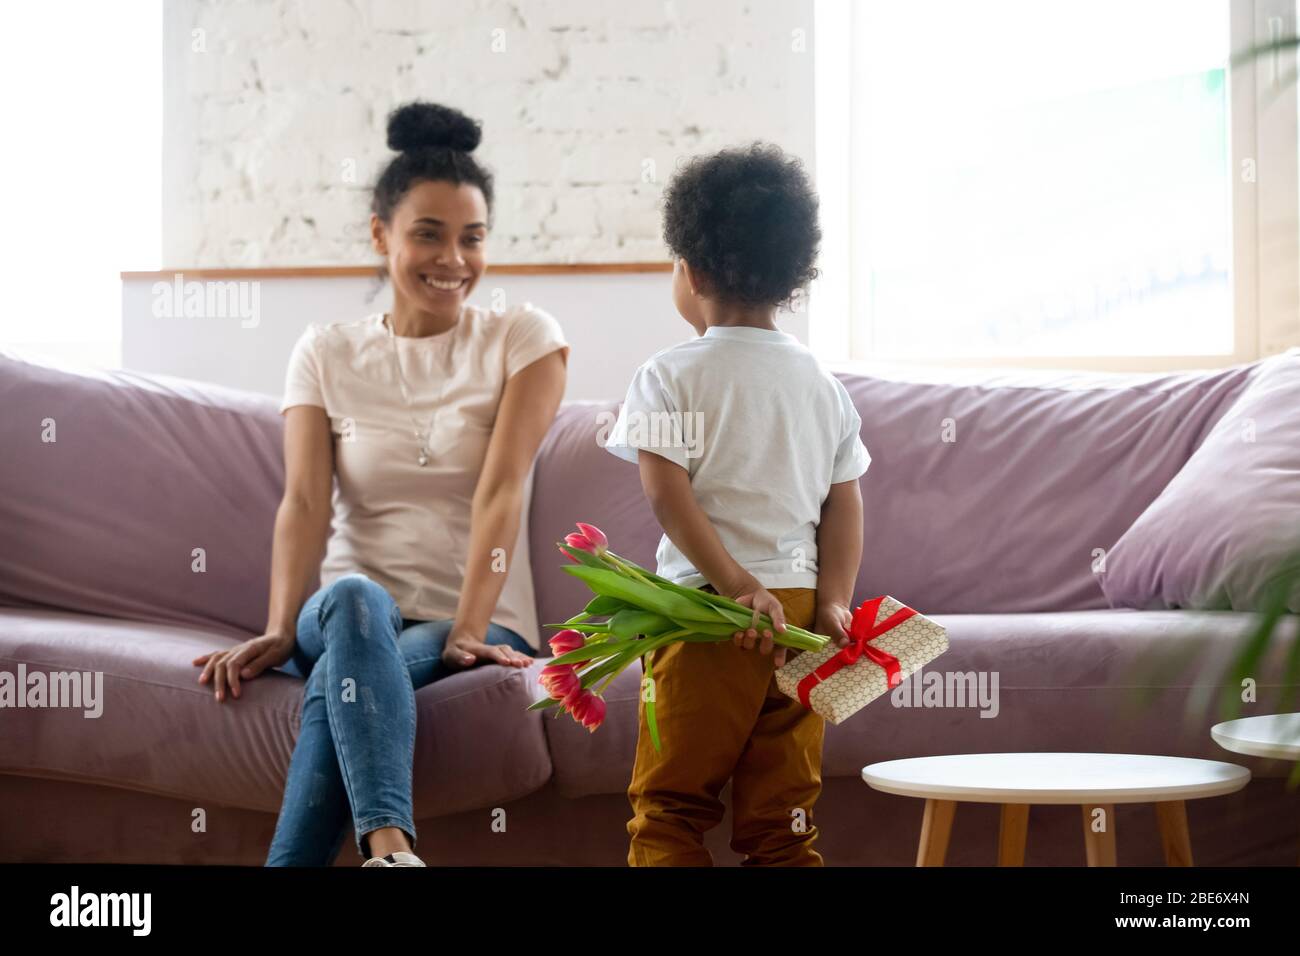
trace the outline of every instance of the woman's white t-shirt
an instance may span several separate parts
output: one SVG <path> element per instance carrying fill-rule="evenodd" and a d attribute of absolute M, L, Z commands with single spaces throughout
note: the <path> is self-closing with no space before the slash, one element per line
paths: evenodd
<path fill-rule="evenodd" d="M 322 587 L 348 573 L 361 572 L 386 588 L 408 620 L 454 619 L 460 597 L 470 536 L 471 504 L 507 378 L 555 349 L 570 349 L 555 318 L 527 303 L 499 312 L 466 305 L 455 327 L 439 334 L 422 337 L 390 336 L 384 312 L 357 321 L 310 325 L 296 343 L 289 361 L 281 410 L 306 403 L 326 409 L 334 439 L 335 471 L 332 529 L 321 571 Z M 534 471 L 529 468 L 518 535 L 501 595 L 491 621 L 516 631 L 533 647 L 540 647 L 529 558 L 528 509 Z M 429 461 L 421 466 L 416 421 L 421 434 L 428 434 Z M 404 399 L 396 365 L 399 359 L 411 406 Z"/>

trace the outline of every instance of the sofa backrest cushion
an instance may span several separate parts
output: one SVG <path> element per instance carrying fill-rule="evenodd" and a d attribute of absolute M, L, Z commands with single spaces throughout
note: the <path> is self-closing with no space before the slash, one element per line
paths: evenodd
<path fill-rule="evenodd" d="M 274 399 L 194 382 L 122 371 L 74 372 L 32 363 L 0 352 L 0 441 L 4 449 L 0 482 L 0 605 L 50 607 L 109 616 L 209 626 L 221 630 L 260 632 L 266 622 L 269 559 L 274 519 L 283 488 L 282 424 Z"/>
<path fill-rule="evenodd" d="M 856 599 L 888 593 L 928 613 L 1003 612 L 1107 607 L 1093 568 L 1100 549 L 1108 551 L 1186 462 L 1258 366 L 1244 365 L 1214 371 L 1148 375 L 1081 373 L 941 373 L 941 378 L 910 372 L 838 373 L 856 403 L 873 463 L 862 479 L 865 542 Z M 51 608 L 258 632 L 265 622 L 271 537 L 283 484 L 282 421 L 272 398 L 178 379 L 119 371 L 75 373 L 0 354 L 0 437 L 6 450 L 0 470 L 0 604 Z M 652 568 L 660 530 L 642 492 L 637 468 L 601 448 L 618 402 L 566 402 L 544 441 L 536 462 L 528 534 L 540 624 L 562 621 L 587 601 L 585 587 L 557 569 L 566 559 L 553 547 L 580 519 L 603 527 L 617 552 Z M 205 570 L 194 571 L 200 547 Z"/>
<path fill-rule="evenodd" d="M 1101 583 L 1111 605 L 1144 609 L 1171 608 L 1252 611 L 1265 610 L 1271 584 L 1285 564 L 1300 559 L 1300 347 L 1262 362 L 1257 373 L 1180 471 L 1113 547 Z M 1300 582 L 1293 577 L 1285 597 L 1289 611 L 1300 612 Z"/>
<path fill-rule="evenodd" d="M 1023 612 L 1107 607 L 1093 568 L 1178 471 L 1248 379 L 1252 364 L 1217 370 L 1156 374 L 1027 371 L 1023 372 L 875 371 L 871 375 L 837 371 L 863 419 L 862 436 L 874 460 L 860 481 L 864 506 L 864 547 L 855 600 L 888 593 L 926 613 Z M 531 528 L 533 569 L 541 623 L 559 622 L 579 611 L 589 595 L 581 583 L 557 569 L 566 560 L 553 546 L 580 520 L 601 526 L 615 551 L 653 569 L 660 530 L 644 498 L 636 466 L 613 456 L 599 445 L 619 405 L 611 401 L 565 404 L 543 445 L 537 466 Z M 797 454 L 798 436 L 772 436 L 774 452 L 787 447 Z"/>

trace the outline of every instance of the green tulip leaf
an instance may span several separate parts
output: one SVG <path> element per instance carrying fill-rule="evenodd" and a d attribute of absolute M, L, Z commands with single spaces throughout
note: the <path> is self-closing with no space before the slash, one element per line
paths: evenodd
<path fill-rule="evenodd" d="M 586 616 L 607 617 L 627 608 L 628 604 L 620 599 L 603 595 L 598 595 L 590 601 L 585 609 Z"/>
<path fill-rule="evenodd" d="M 620 637 L 626 638 L 641 635 L 656 636 L 667 631 L 677 629 L 677 626 L 673 620 L 653 612 L 629 608 L 625 608 L 612 616 L 608 624 L 610 632 Z"/>
<path fill-rule="evenodd" d="M 598 569 L 606 569 L 607 567 L 598 557 L 584 550 L 575 548 L 563 543 L 559 543 L 557 547 L 582 565 Z"/>

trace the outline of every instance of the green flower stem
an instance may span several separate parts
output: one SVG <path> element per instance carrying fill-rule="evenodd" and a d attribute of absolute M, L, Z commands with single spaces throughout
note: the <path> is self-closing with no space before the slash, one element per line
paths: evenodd
<path fill-rule="evenodd" d="M 585 687 L 591 687 L 601 681 L 605 681 L 595 692 L 602 693 L 606 686 L 634 660 L 665 644 L 681 638 L 690 633 L 689 629 L 684 628 L 653 637 L 628 642 L 629 646 L 609 656 L 579 675 Z"/>
<path fill-rule="evenodd" d="M 644 701 L 646 719 L 652 745 L 657 753 L 661 752 L 661 744 L 656 715 L 655 696 L 654 692 L 646 698 L 643 690 L 641 695 Z M 651 657 L 644 657 L 645 671 L 642 687 L 647 683 L 654 688 Z"/>
<path fill-rule="evenodd" d="M 685 596 L 697 602 L 727 609 L 752 617 L 753 609 L 721 594 L 715 594 L 679 585 L 638 566 L 613 552 L 606 550 L 605 556 L 630 575 L 649 579 L 649 583 Z M 772 629 L 775 641 L 785 646 L 803 650 L 822 650 L 830 639 L 793 625 L 787 625 L 784 632 L 776 632 L 769 615 L 760 615 L 760 626 Z M 783 640 L 786 634 L 792 635 L 795 640 Z"/>
<path fill-rule="evenodd" d="M 597 624 L 593 625 L 576 623 L 563 626 L 563 629 L 569 629 L 578 631 L 586 635 L 599 635 L 611 633 L 607 624 Z M 542 625 L 545 627 L 557 627 L 558 625 L 549 625 Z"/>
<path fill-rule="evenodd" d="M 606 551 L 603 556 L 612 564 L 613 569 L 645 584 L 652 586 L 662 581 L 657 575 L 653 575 L 631 562 L 618 556 L 611 552 Z"/>
<path fill-rule="evenodd" d="M 627 646 L 619 647 L 611 653 L 589 663 L 585 669 L 580 669 L 577 674 L 584 688 L 589 688 L 611 672 L 621 670 L 623 666 L 636 656 L 631 645 L 636 645 L 637 641 L 627 641 Z"/>

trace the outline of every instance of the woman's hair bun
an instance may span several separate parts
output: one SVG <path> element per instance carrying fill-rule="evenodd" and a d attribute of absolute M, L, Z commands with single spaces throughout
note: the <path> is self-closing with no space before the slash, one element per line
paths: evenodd
<path fill-rule="evenodd" d="M 387 124 L 387 144 L 390 149 L 400 152 L 439 147 L 445 147 L 464 152 L 471 152 L 480 144 L 482 133 L 480 124 L 456 109 L 438 104 L 416 101 L 396 108 L 389 114 Z"/>

